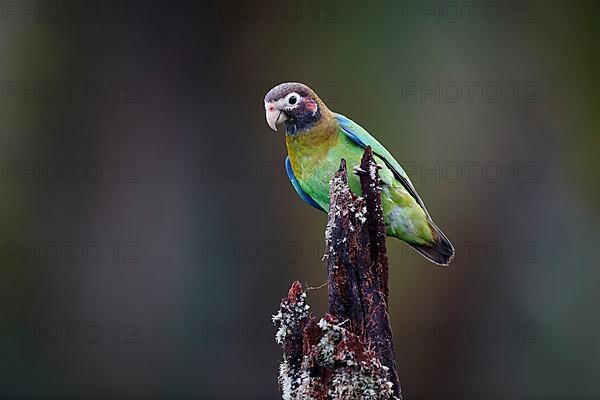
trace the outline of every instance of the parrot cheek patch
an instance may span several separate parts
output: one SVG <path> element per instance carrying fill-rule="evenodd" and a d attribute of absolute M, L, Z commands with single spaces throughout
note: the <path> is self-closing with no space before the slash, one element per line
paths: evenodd
<path fill-rule="evenodd" d="M 305 105 L 308 111 L 309 110 L 313 115 L 316 113 L 318 106 L 316 102 L 314 100 L 310 99 L 306 99 L 305 101 Z"/>

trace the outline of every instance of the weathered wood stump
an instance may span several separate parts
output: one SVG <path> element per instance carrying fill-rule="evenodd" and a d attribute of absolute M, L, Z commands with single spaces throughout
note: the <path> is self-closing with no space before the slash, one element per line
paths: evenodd
<path fill-rule="evenodd" d="M 276 341 L 283 345 L 284 361 L 280 367 L 279 379 L 284 399 L 402 399 L 394 353 L 393 340 L 388 311 L 388 265 L 385 228 L 380 195 L 381 189 L 376 165 L 371 148 L 367 146 L 360 165 L 355 171 L 360 179 L 363 196 L 357 198 L 348 187 L 346 165 L 344 160 L 331 182 L 325 256 L 328 277 L 329 313 L 320 319 L 310 315 L 305 293 L 298 281 L 293 283 L 286 298 L 282 300 L 279 311 L 273 318 L 277 330 Z"/>

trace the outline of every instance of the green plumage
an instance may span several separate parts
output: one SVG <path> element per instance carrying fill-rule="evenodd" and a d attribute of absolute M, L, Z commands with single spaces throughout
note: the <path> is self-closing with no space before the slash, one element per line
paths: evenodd
<path fill-rule="evenodd" d="M 319 204 L 324 210 L 328 210 L 329 204 L 329 181 L 339 167 L 340 161 L 343 157 L 350 167 L 358 165 L 365 150 L 351 140 L 338 128 L 329 139 L 315 142 L 314 137 L 330 136 L 326 132 L 322 132 L 320 124 L 310 130 L 294 136 L 288 135 L 286 139 L 288 152 L 294 173 L 303 190 Z M 382 203 L 388 235 L 394 236 L 412 244 L 426 245 L 433 242 L 433 236 L 428 217 L 426 213 L 404 187 L 395 178 L 393 173 L 382 159 L 376 155 L 376 162 L 381 166 L 380 177 L 383 182 L 382 191 Z M 349 185 L 352 191 L 357 195 L 361 194 L 359 178 L 354 174 L 348 174 Z"/>

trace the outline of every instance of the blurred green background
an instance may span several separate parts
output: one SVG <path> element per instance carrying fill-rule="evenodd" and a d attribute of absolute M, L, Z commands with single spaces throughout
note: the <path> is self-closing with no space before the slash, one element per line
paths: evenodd
<path fill-rule="evenodd" d="M 0 13 L 0 166 L 2 242 L 0 248 L 0 398 L 279 399 L 276 377 L 281 354 L 269 320 L 294 279 L 315 287 L 326 281 L 322 253 L 326 217 L 300 201 L 282 170 L 286 149 L 282 132 L 274 135 L 265 122 L 262 97 L 273 85 L 286 81 L 300 81 L 314 88 L 331 108 L 361 123 L 402 162 L 436 221 L 458 248 L 457 260 L 446 270 L 427 263 L 397 240 L 389 240 L 391 312 L 402 389 L 407 399 L 596 399 L 600 397 L 599 277 L 597 249 L 600 203 L 598 150 L 600 145 L 600 30 L 596 21 L 600 8 L 597 2 L 383 2 L 279 1 L 270 3 L 205 1 L 88 3 L 2 2 Z M 326 312 L 326 289 L 310 291 L 308 300 L 315 315 Z"/>

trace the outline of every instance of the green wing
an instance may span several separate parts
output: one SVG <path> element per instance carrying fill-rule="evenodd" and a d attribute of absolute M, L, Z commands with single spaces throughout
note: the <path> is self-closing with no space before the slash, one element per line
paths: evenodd
<path fill-rule="evenodd" d="M 398 180 L 423 209 L 428 216 L 429 215 L 423 202 L 420 198 L 408 176 L 399 163 L 394 158 L 389 151 L 363 128 L 352 120 L 340 114 L 334 114 L 343 132 L 353 141 L 363 148 L 370 145 L 375 154 L 380 157 L 393 172 L 395 176 Z"/>

